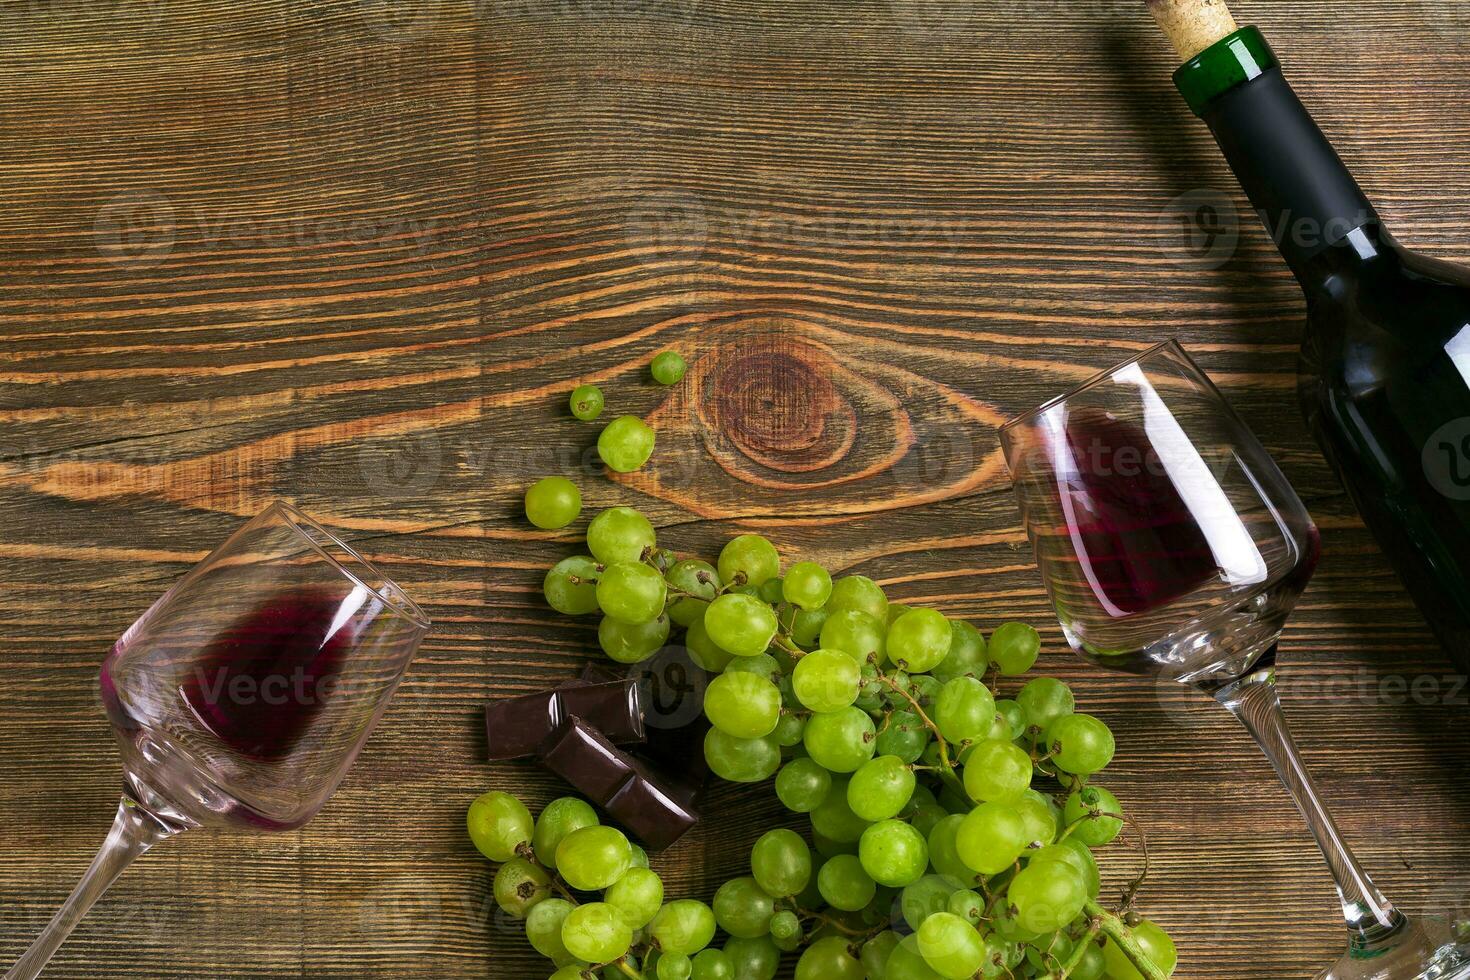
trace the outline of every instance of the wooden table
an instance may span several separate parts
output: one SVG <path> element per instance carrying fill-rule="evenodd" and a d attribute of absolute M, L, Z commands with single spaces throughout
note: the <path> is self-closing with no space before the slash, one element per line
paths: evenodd
<path fill-rule="evenodd" d="M 881 579 L 893 595 L 991 626 L 1020 617 L 1045 631 L 1045 669 L 1068 679 L 1123 738 L 1109 783 L 1148 829 L 1155 864 L 1144 907 L 1180 938 L 1185 978 L 1306 978 L 1341 948 L 1328 877 L 1301 822 L 1250 742 L 1225 714 L 1182 692 L 1090 669 L 1067 656 L 1020 532 L 997 449 L 994 424 L 1162 337 L 1183 338 L 1274 452 L 1323 525 L 1327 556 L 1284 640 L 1284 686 L 1303 749 L 1362 859 L 1411 911 L 1470 893 L 1470 693 L 1458 685 L 1303 430 L 1291 394 L 1302 301 L 1209 141 L 1170 87 L 1171 60 L 1140 4 L 1013 0 L 427 0 L 238 0 L 9 0 L 0 6 L 0 646 L 1 950 L 8 961 L 28 941 L 88 862 L 116 800 L 118 758 L 95 697 L 95 672 L 110 643 L 159 592 L 242 520 L 282 495 L 345 531 L 417 596 L 440 626 L 338 798 L 305 830 L 273 838 L 186 836 L 147 856 L 85 922 L 48 977 L 536 978 L 548 972 L 486 898 L 492 869 L 464 841 L 464 807 L 491 786 L 545 802 L 564 789 L 530 765 L 487 766 L 476 714 L 487 697 L 542 688 L 570 676 L 596 650 L 590 627 L 552 615 L 538 596 L 543 568 L 574 549 L 574 534 L 533 533 L 518 512 L 522 487 L 548 472 L 580 473 L 589 508 L 632 502 L 654 516 L 672 547 L 709 555 L 737 529 L 759 529 L 787 551 Z M 1449 0 L 1239 3 L 1265 23 L 1307 100 L 1407 242 L 1440 256 L 1470 260 L 1469 15 Z M 674 892 L 707 897 L 781 811 L 768 787 L 717 790 L 707 827 L 658 862 Z M 649 415 L 661 431 L 654 465 L 614 483 L 583 463 L 594 432 L 565 415 L 565 393 L 579 380 L 602 383 L 617 411 Z M 669 391 L 646 382 L 651 354 L 672 345 L 691 358 L 690 380 Z M 1213 232 L 1186 231 L 1214 207 Z"/>

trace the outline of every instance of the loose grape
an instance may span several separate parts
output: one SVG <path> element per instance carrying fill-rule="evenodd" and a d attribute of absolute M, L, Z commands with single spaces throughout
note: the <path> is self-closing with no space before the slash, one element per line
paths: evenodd
<path fill-rule="evenodd" d="M 946 657 L 952 644 L 953 635 L 949 623 L 940 612 L 930 609 L 913 609 L 898 617 L 889 629 L 887 637 L 887 656 L 900 669 L 916 673 L 923 673 L 940 664 Z"/>
<path fill-rule="evenodd" d="M 648 931 L 663 953 L 691 955 L 703 949 L 713 939 L 716 929 L 716 920 L 713 911 L 701 901 L 685 899 L 668 903 L 659 912 L 648 927 Z"/>
<path fill-rule="evenodd" d="M 725 882 L 716 892 L 713 902 L 713 913 L 718 926 L 734 937 L 756 938 L 767 934 L 775 908 L 774 899 L 760 887 L 756 879 L 751 877 L 742 877 Z"/>
<path fill-rule="evenodd" d="M 572 391 L 569 401 L 569 406 L 572 413 L 577 419 L 584 421 L 591 421 L 596 419 L 603 410 L 605 401 L 603 393 L 596 385 L 587 384 L 579 386 Z"/>
<path fill-rule="evenodd" d="M 1177 953 L 1174 942 L 1164 930 L 1151 921 L 1145 920 L 1132 928 L 1133 936 L 1149 960 L 1167 976 L 1172 976 L 1177 963 Z M 1142 980 L 1142 976 L 1123 952 L 1110 940 L 1103 945 L 1103 953 L 1106 965 L 1107 975 L 1115 980 Z"/>
<path fill-rule="evenodd" d="M 781 952 L 768 936 L 749 940 L 736 937 L 729 940 L 723 947 L 733 966 L 735 980 L 773 980 L 780 966 Z"/>
<path fill-rule="evenodd" d="M 956 834 L 956 847 L 961 858 L 970 869 L 985 875 L 994 875 L 1010 867 L 1021 854 L 1027 843 L 1025 823 L 1014 806 L 1000 803 L 985 803 L 978 806 L 965 817 Z"/>
<path fill-rule="evenodd" d="M 597 597 L 599 605 L 605 614 L 629 624 L 636 625 L 647 623 L 659 617 L 663 610 L 666 597 L 666 583 L 657 570 L 641 562 L 615 562 L 605 567 L 598 580 Z"/>
<path fill-rule="evenodd" d="M 556 963 L 571 957 L 562 940 L 563 923 L 575 906 L 561 898 L 549 897 L 533 906 L 526 917 L 525 931 L 529 942 L 540 954 Z"/>
<path fill-rule="evenodd" d="M 556 866 L 561 875 L 572 888 L 582 891 L 599 891 L 609 887 L 623 876 L 631 867 L 632 857 L 629 843 L 625 835 L 614 828 L 602 826 L 591 826 L 576 830 L 566 836 L 557 847 Z"/>
<path fill-rule="evenodd" d="M 640 562 L 645 551 L 656 546 L 656 532 L 645 516 L 631 507 L 614 507 L 603 511 L 593 518 L 588 527 L 587 544 L 593 556 L 602 564 L 617 562 Z"/>
<path fill-rule="evenodd" d="M 994 631 L 989 641 L 989 658 L 1006 676 L 1018 676 L 1030 670 L 1038 658 L 1040 647 L 1040 637 L 1036 630 L 1027 624 L 1013 622 L 1002 625 Z"/>
<path fill-rule="evenodd" d="M 795 980 L 866 980 L 866 971 L 850 951 L 850 941 L 840 936 L 827 936 L 816 941 L 803 952 L 796 967 Z"/>
<path fill-rule="evenodd" d="M 604 903 L 590 903 L 576 907 L 565 919 L 562 932 L 563 943 L 570 954 L 578 959 L 591 963 L 613 962 L 627 953 L 632 941 L 632 931 L 617 910 Z"/>
<path fill-rule="evenodd" d="M 671 566 L 666 576 L 672 592 L 676 590 L 687 594 L 676 599 L 670 606 L 668 611 L 672 621 L 681 626 L 688 627 L 702 618 L 710 600 L 714 599 L 722 583 L 716 569 L 707 562 L 695 559 L 685 559 Z"/>
<path fill-rule="evenodd" d="M 806 888 L 812 873 L 812 857 L 809 847 L 801 837 L 791 830 L 778 829 L 767 832 L 757 841 L 752 850 L 751 866 L 754 879 L 765 893 L 776 898 L 788 898 L 799 894 Z"/>
<path fill-rule="evenodd" d="M 1020 800 L 1030 785 L 1034 769 L 1031 757 L 1028 753 L 1010 742 L 987 740 L 978 743 L 968 757 L 964 767 L 964 783 L 967 793 L 978 802 L 1013 803 Z"/>
<path fill-rule="evenodd" d="M 840 844 L 856 844 L 869 823 L 856 815 L 849 806 L 847 792 L 849 781 L 844 778 L 831 779 L 830 791 L 821 803 L 809 813 L 814 831 L 818 834 Z"/>
<path fill-rule="evenodd" d="M 784 600 L 807 611 L 821 608 L 826 605 L 833 591 L 833 582 L 829 573 L 821 566 L 812 562 L 798 562 L 788 570 L 784 579 L 782 591 Z"/>
<path fill-rule="evenodd" d="M 704 750 L 706 760 L 713 772 L 726 781 L 744 783 L 761 782 L 775 773 L 781 764 L 781 749 L 773 737 L 755 738 L 739 738 L 712 727 L 705 737 Z"/>
<path fill-rule="evenodd" d="M 859 610 L 853 609 L 833 610 L 823 625 L 820 636 L 821 648 L 840 650 L 861 663 L 866 663 L 876 656 L 876 662 L 881 663 L 886 655 L 887 644 L 885 631 L 878 620 Z"/>
<path fill-rule="evenodd" d="M 808 722 L 803 739 L 803 744 L 813 760 L 833 773 L 852 773 L 875 754 L 876 729 L 871 717 L 856 707 L 848 707 L 837 711 L 814 715 Z"/>
<path fill-rule="evenodd" d="M 899 901 L 899 910 L 904 921 L 911 929 L 917 931 L 930 916 L 946 910 L 950 896 L 957 890 L 952 883 L 937 875 L 926 875 L 902 889 Z"/>
<path fill-rule="evenodd" d="M 1116 748 L 1114 736 L 1106 724 L 1091 715 L 1083 714 L 1071 714 L 1057 718 L 1046 731 L 1046 741 L 1054 763 L 1063 771 L 1082 776 L 1091 775 L 1104 769 L 1112 760 Z"/>
<path fill-rule="evenodd" d="M 731 540 L 725 544 L 718 558 L 717 565 L 722 581 L 757 587 L 780 574 L 780 557 L 774 545 L 764 537 L 754 534 L 743 534 Z"/>
<path fill-rule="evenodd" d="M 887 962 L 885 980 L 945 980 L 931 968 L 923 958 L 920 951 L 918 935 L 914 933 L 907 936 L 894 948 Z"/>
<path fill-rule="evenodd" d="M 913 795 L 916 783 L 915 776 L 910 766 L 897 756 L 879 756 L 865 763 L 853 774 L 848 787 L 849 807 L 861 818 L 873 822 L 890 819 L 897 816 L 909 802 Z"/>
<path fill-rule="evenodd" d="M 631 928 L 637 930 L 648 924 L 662 907 L 665 888 L 659 876 L 647 868 L 631 867 L 604 892 L 604 901 L 618 910 Z"/>
<path fill-rule="evenodd" d="M 1123 822 L 1119 817 L 1123 814 L 1123 810 L 1115 795 L 1103 787 L 1094 785 L 1085 787 L 1069 796 L 1064 807 L 1063 820 L 1069 827 L 1077 824 L 1071 835 L 1091 847 L 1103 846 L 1114 840 L 1122 830 Z"/>
<path fill-rule="evenodd" d="M 835 711 L 848 707 L 857 699 L 862 679 L 859 664 L 850 656 L 840 651 L 819 649 L 801 658 L 797 663 L 793 675 L 794 692 L 803 705 L 815 712 L 823 713 Z"/>
<path fill-rule="evenodd" d="M 581 493 L 577 486 L 565 477 L 556 476 L 541 479 L 528 488 L 524 497 L 525 514 L 531 523 L 541 529 L 557 529 L 567 526 L 580 514 L 582 503 Z"/>
<path fill-rule="evenodd" d="M 729 955 L 722 950 L 706 949 L 694 956 L 692 963 L 691 980 L 736 980 L 735 968 Z"/>
<path fill-rule="evenodd" d="M 834 582 L 828 605 L 833 612 L 852 610 L 864 613 L 886 628 L 889 602 L 882 588 L 870 578 L 860 575 L 847 575 Z"/>
<path fill-rule="evenodd" d="M 942 662 L 932 668 L 933 675 L 941 681 L 948 681 L 960 676 L 970 676 L 982 680 L 989 666 L 986 643 L 982 633 L 974 626 L 964 620 L 950 620 L 952 640 L 949 652 Z"/>
<path fill-rule="evenodd" d="M 505 862 L 516 856 L 517 849 L 532 840 L 534 825 L 530 812 L 518 799 L 504 792 L 492 791 L 481 796 L 471 804 L 467 814 L 467 829 L 474 846 L 490 861 Z"/>
<path fill-rule="evenodd" d="M 995 716 L 995 700 L 989 689 L 979 680 L 970 676 L 958 676 L 945 683 L 935 700 L 934 720 L 944 738 L 955 743 L 980 739 L 988 733 L 993 724 Z"/>
<path fill-rule="evenodd" d="M 898 710 L 891 714 L 885 727 L 877 736 L 876 749 L 878 754 L 896 756 L 906 763 L 915 763 L 931 740 L 931 732 L 918 715 L 912 711 Z"/>
<path fill-rule="evenodd" d="M 534 906 L 550 896 L 550 879 L 546 872 L 538 866 L 522 858 L 513 858 L 500 866 L 494 878 L 492 890 L 498 906 L 504 911 L 516 918 L 524 918 Z"/>
<path fill-rule="evenodd" d="M 1041 933 L 1054 931 L 1063 927 L 1079 916 L 1087 899 L 1086 885 L 1082 875 L 1074 866 L 1061 861 L 1033 861 L 1013 877 L 1007 893 L 1008 900 L 1015 909 L 1018 922 L 1026 929 Z"/>
<path fill-rule="evenodd" d="M 556 852 L 561 842 L 574 831 L 599 824 L 598 815 L 591 805 L 581 799 L 573 797 L 565 797 L 554 800 L 546 806 L 535 823 L 533 842 L 536 858 L 543 865 L 551 869 L 556 869 Z"/>
<path fill-rule="evenodd" d="M 928 866 L 928 848 L 924 836 L 910 824 L 893 818 L 873 824 L 863 833 L 859 846 L 859 857 L 864 869 L 877 883 L 891 887 L 902 887 L 920 879 Z"/>
<path fill-rule="evenodd" d="M 735 659 L 735 655 L 725 650 L 709 638 L 702 616 L 693 622 L 689 627 L 685 637 L 686 648 L 695 664 L 708 671 L 719 674 Z"/>
<path fill-rule="evenodd" d="M 818 872 L 818 887 L 823 900 L 832 907 L 842 911 L 857 911 L 868 905 L 876 893 L 876 883 L 863 867 L 859 858 L 853 855 L 842 854 L 831 858 L 822 865 Z"/>
<path fill-rule="evenodd" d="M 710 639 L 727 651 L 738 656 L 751 657 L 764 654 L 779 628 L 774 610 L 760 599 L 736 593 L 726 593 L 713 600 L 705 611 L 703 622 Z"/>
<path fill-rule="evenodd" d="M 599 624 L 598 637 L 600 647 L 609 658 L 622 664 L 634 664 L 644 661 L 662 648 L 667 640 L 670 632 L 669 616 L 661 615 L 649 622 L 638 624 L 628 623 L 610 616 L 604 617 Z"/>
<path fill-rule="evenodd" d="M 917 933 L 920 953 L 932 969 L 949 980 L 966 980 L 978 971 L 986 953 L 985 943 L 972 925 L 963 919 L 948 912 L 940 912 L 927 917 Z"/>
<path fill-rule="evenodd" d="M 1016 699 L 1025 716 L 1026 725 L 1043 732 L 1056 720 L 1075 711 L 1075 698 L 1069 686 L 1056 678 L 1040 677 L 1031 681 L 1022 688 Z"/>
<path fill-rule="evenodd" d="M 656 966 L 656 980 L 689 980 L 692 974 L 692 962 L 689 957 L 681 954 L 669 954 L 659 957 Z"/>
<path fill-rule="evenodd" d="M 596 581 L 598 577 L 597 563 L 589 556 L 578 555 L 563 559 L 547 572 L 543 582 L 543 593 L 549 605 L 557 611 L 565 615 L 583 615 L 599 610 L 596 595 Z"/>
<path fill-rule="evenodd" d="M 714 727 L 727 734 L 742 739 L 759 739 L 771 734 L 779 722 L 781 711 L 781 693 L 777 686 L 768 680 L 749 672 L 722 673 L 710 682 L 704 697 L 704 712 Z"/>
<path fill-rule="evenodd" d="M 678 383 L 685 375 L 687 368 L 687 364 L 682 356 L 673 350 L 667 350 L 660 353 L 653 358 L 650 367 L 651 374 L 655 381 L 662 385 L 668 386 Z"/>
<path fill-rule="evenodd" d="M 600 434 L 597 443 L 598 455 L 608 468 L 619 473 L 629 473 L 641 468 L 649 459 L 654 449 L 656 437 L 653 428 L 636 416 L 626 415 L 616 419 L 605 427 Z"/>

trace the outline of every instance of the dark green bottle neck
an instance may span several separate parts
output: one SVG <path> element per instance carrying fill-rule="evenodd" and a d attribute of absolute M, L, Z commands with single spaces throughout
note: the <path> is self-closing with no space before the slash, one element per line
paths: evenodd
<path fill-rule="evenodd" d="M 1307 288 L 1320 266 L 1314 259 L 1348 239 L 1351 233 L 1379 223 L 1375 210 L 1286 80 L 1272 51 L 1258 30 L 1250 26 L 1228 36 L 1180 68 L 1174 78 L 1189 104 L 1209 125 L 1227 159 L 1284 257 Z"/>

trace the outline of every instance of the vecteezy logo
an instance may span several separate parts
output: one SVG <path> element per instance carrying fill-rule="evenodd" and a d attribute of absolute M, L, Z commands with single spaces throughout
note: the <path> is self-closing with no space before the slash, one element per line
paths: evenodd
<path fill-rule="evenodd" d="M 147 268 L 160 262 L 171 252 L 176 240 L 175 211 L 169 199 L 156 191 L 142 190 L 123 193 L 109 200 L 99 211 L 94 223 L 94 239 L 99 250 L 108 260 L 119 266 L 130 268 Z"/>
<path fill-rule="evenodd" d="M 978 26 L 981 4 L 963 0 L 888 0 L 895 20 L 903 31 L 922 41 L 943 41 L 972 36 Z"/>
<path fill-rule="evenodd" d="M 404 436 L 385 450 L 380 445 L 369 442 L 362 445 L 358 455 L 359 469 L 366 483 L 374 492 L 387 497 L 404 497 L 429 491 L 438 483 L 443 463 L 443 448 L 437 432 L 431 430 Z"/>
<path fill-rule="evenodd" d="M 1225 192 L 1211 188 L 1200 188 L 1183 193 L 1172 200 L 1159 215 L 1157 226 L 1163 251 L 1176 264 L 1192 270 L 1212 270 L 1220 268 L 1235 255 L 1239 239 L 1239 216 L 1233 198 Z"/>
<path fill-rule="evenodd" d="M 624 214 L 624 239 L 640 262 L 651 264 L 674 261 L 695 262 L 702 256 L 709 236 L 710 224 L 708 216 L 700 199 L 692 194 L 680 191 L 669 191 L 640 200 Z"/>
<path fill-rule="evenodd" d="M 1449 499 L 1459 501 L 1470 501 L 1470 417 L 1462 417 L 1444 424 L 1431 435 L 1422 449 L 1422 465 L 1426 478 L 1435 489 Z"/>
<path fill-rule="evenodd" d="M 372 32 L 387 40 L 401 43 L 421 37 L 430 32 L 438 18 L 438 9 L 435 3 L 428 0 L 357 0 L 365 21 Z"/>

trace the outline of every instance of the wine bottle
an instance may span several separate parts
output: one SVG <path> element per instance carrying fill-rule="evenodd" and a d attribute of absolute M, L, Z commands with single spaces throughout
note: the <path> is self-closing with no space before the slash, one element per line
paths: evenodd
<path fill-rule="evenodd" d="M 1275 55 L 1258 28 L 1238 28 L 1221 0 L 1147 0 L 1185 62 L 1173 76 L 1185 100 L 1209 127 L 1307 297 L 1308 321 L 1299 359 L 1299 404 L 1321 448 L 1440 641 L 1460 670 L 1470 673 L 1470 270 L 1412 253 L 1397 242 L 1285 78 Z"/>

